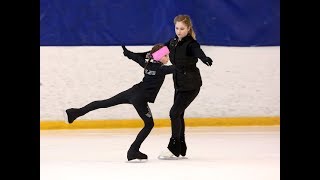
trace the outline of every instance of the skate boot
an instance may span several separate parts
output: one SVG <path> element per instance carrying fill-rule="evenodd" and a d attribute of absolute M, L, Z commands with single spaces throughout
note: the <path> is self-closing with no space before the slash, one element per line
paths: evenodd
<path fill-rule="evenodd" d="M 80 116 L 79 110 L 74 108 L 71 108 L 66 110 L 65 109 L 64 114 L 65 121 L 68 125 L 69 124 L 73 123 L 74 120 Z"/>
<path fill-rule="evenodd" d="M 130 150 L 128 151 L 127 156 L 128 162 L 146 162 L 148 158 L 148 156 L 146 154 L 142 153 L 138 150 L 138 151 L 128 149 Z"/>
<path fill-rule="evenodd" d="M 158 159 L 163 160 L 171 160 L 178 159 L 179 156 L 181 152 L 181 145 L 180 140 L 177 140 L 177 138 L 170 138 L 170 141 L 167 148 L 168 148 L 169 151 L 165 151 L 161 153 L 158 157 Z"/>
<path fill-rule="evenodd" d="M 177 157 L 179 157 L 181 150 L 181 144 L 180 146 L 181 142 L 176 138 L 170 138 L 170 141 L 168 145 L 168 148 L 172 153 L 173 154 Z"/>
<path fill-rule="evenodd" d="M 181 154 L 180 152 L 181 156 L 185 156 L 186 155 L 187 145 L 186 147 L 185 137 L 180 137 L 181 147 Z"/>

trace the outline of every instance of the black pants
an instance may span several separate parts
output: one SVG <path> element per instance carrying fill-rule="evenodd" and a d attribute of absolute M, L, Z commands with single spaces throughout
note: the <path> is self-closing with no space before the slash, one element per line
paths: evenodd
<path fill-rule="evenodd" d="M 180 139 L 180 137 L 184 137 L 185 135 L 185 130 L 184 113 L 186 109 L 196 97 L 199 93 L 200 89 L 195 89 L 197 90 L 185 91 L 180 91 L 176 90 L 175 92 L 174 99 L 174 103 L 170 111 L 171 126 L 172 134 L 172 138 Z"/>
<path fill-rule="evenodd" d="M 140 132 L 138 134 L 135 140 L 132 144 L 129 150 L 138 151 L 141 145 L 146 138 L 149 134 L 154 126 L 154 123 L 152 115 L 148 105 L 148 103 L 145 99 L 143 95 L 143 93 L 139 93 L 139 88 L 135 87 L 133 87 L 114 96 L 108 99 L 104 100 L 94 101 L 81 108 L 80 107 L 80 111 L 83 115 L 91 111 L 101 108 L 106 108 L 117 105 L 122 104 L 132 104 L 144 122 L 144 126 Z"/>

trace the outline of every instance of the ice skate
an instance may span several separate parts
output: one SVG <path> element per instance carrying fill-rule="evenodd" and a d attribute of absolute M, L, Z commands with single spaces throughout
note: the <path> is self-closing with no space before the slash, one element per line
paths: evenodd
<path fill-rule="evenodd" d="M 78 110 L 79 109 L 70 108 L 72 109 L 68 109 L 63 111 L 63 115 L 64 117 L 65 123 L 69 124 L 73 123 L 73 122 L 78 116 L 79 118 L 78 113 L 77 109 Z"/>
<path fill-rule="evenodd" d="M 139 151 L 133 151 L 129 150 L 127 154 L 127 158 L 128 160 L 127 162 L 137 163 L 146 162 L 148 160 L 148 156 L 146 154 L 142 153 Z"/>
<path fill-rule="evenodd" d="M 180 156 L 178 157 L 173 154 L 173 153 L 168 150 L 161 152 L 159 156 L 158 157 L 159 160 L 174 160 L 189 159 L 185 156 Z"/>
<path fill-rule="evenodd" d="M 179 156 L 181 152 L 181 143 L 179 139 L 177 138 L 172 138 L 174 137 L 170 138 L 170 141 L 167 148 L 169 149 L 171 153 L 175 155 L 176 157 L 180 157 Z"/>
<path fill-rule="evenodd" d="M 177 138 L 170 138 L 170 141 L 167 148 L 168 148 L 168 150 L 161 153 L 160 154 L 158 157 L 158 159 L 163 160 L 173 160 L 182 159 L 180 158 L 179 157 L 179 156 L 181 152 L 181 144 L 180 140 L 177 140 Z"/>
<path fill-rule="evenodd" d="M 187 156 L 186 155 L 187 148 L 186 144 L 185 139 L 184 137 L 180 137 L 181 149 L 180 155 L 183 157 Z"/>

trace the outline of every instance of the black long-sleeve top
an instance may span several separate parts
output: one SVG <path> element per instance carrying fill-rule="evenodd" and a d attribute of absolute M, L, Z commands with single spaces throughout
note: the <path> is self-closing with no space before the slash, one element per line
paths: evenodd
<path fill-rule="evenodd" d="M 202 61 L 204 61 L 207 57 L 203 51 L 200 47 L 200 45 L 197 41 L 193 39 L 191 35 L 188 35 L 185 37 L 181 39 L 183 40 L 179 41 L 178 42 L 178 37 L 176 36 L 165 43 L 165 45 L 169 48 L 171 57 L 170 56 L 170 60 L 174 65 L 178 64 L 182 64 L 182 62 L 178 62 L 177 63 L 176 58 L 181 58 L 176 56 L 177 52 L 177 47 L 178 47 L 186 43 L 187 45 L 182 49 L 183 51 L 183 55 L 190 57 L 198 58 Z"/>
<path fill-rule="evenodd" d="M 164 81 L 165 77 L 165 75 L 174 73 L 175 66 L 173 65 L 164 65 L 160 62 L 156 61 L 152 61 L 152 59 L 147 65 L 147 61 L 145 59 L 145 55 L 140 54 L 138 53 L 134 53 L 130 51 L 126 52 L 126 56 L 136 62 L 143 68 L 144 68 L 144 76 L 143 80 L 139 83 L 134 86 L 139 86 L 139 92 L 137 93 L 143 93 L 145 97 L 148 102 L 154 103 L 154 102 L 159 91 Z"/>
<path fill-rule="evenodd" d="M 174 86 L 176 90 L 185 91 L 193 90 L 202 87 L 202 80 L 199 69 L 195 66 L 198 61 L 198 57 L 203 63 L 207 57 L 200 47 L 199 43 L 193 39 L 191 35 L 187 35 L 187 36 L 183 38 L 179 41 L 177 36 L 171 39 L 164 44 L 169 48 L 170 52 L 169 56 L 171 63 L 177 67 L 173 75 Z"/>

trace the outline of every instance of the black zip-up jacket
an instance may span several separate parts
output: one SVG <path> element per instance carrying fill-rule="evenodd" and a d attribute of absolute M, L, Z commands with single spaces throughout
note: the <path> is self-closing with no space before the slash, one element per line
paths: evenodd
<path fill-rule="evenodd" d="M 139 88 L 139 92 L 137 93 L 142 93 L 148 102 L 154 103 L 154 102 L 159 91 L 164 81 L 165 77 L 165 75 L 174 73 L 175 66 L 173 65 L 164 65 L 160 62 L 151 60 L 148 64 L 146 68 L 145 67 L 147 63 L 145 59 L 145 55 L 146 54 L 142 55 L 138 53 L 134 53 L 130 51 L 126 51 L 125 57 L 126 56 L 130 59 L 134 60 L 136 62 L 143 68 L 145 68 L 144 71 L 144 77 L 142 81 L 134 86 L 138 86 Z"/>
<path fill-rule="evenodd" d="M 173 74 L 173 78 L 175 89 L 181 91 L 187 91 L 196 89 L 202 87 L 202 81 L 199 69 L 195 66 L 198 61 L 198 58 L 203 61 L 208 57 L 204 53 L 200 47 L 199 43 L 195 40 L 189 34 L 178 42 L 178 37 L 173 38 L 168 41 L 165 45 L 169 48 L 170 52 L 169 56 L 172 64 L 176 66 L 176 70 Z"/>

